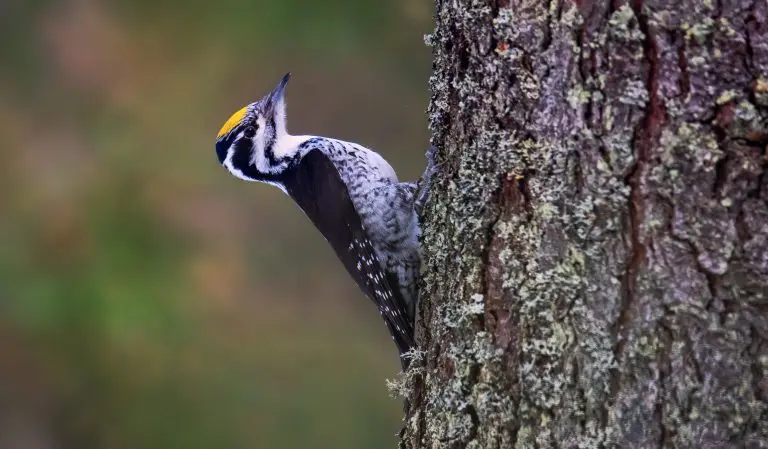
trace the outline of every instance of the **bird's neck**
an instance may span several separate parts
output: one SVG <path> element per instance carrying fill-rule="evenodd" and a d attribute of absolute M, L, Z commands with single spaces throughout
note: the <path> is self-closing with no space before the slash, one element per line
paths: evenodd
<path fill-rule="evenodd" d="M 292 158 L 300 152 L 300 144 L 310 138 L 310 136 L 296 136 L 288 134 L 284 129 L 282 132 L 278 131 L 275 138 L 272 140 L 271 144 L 265 149 L 265 153 L 270 157 L 276 161 L 281 161 L 287 158 Z"/>
<path fill-rule="evenodd" d="M 263 142 L 261 148 L 257 148 L 255 153 L 246 161 L 239 161 L 238 168 L 249 177 L 257 181 L 263 181 L 272 179 L 289 168 L 289 166 L 302 156 L 300 153 L 300 143 L 307 139 L 303 136 L 293 136 L 283 131 L 274 137 Z"/>

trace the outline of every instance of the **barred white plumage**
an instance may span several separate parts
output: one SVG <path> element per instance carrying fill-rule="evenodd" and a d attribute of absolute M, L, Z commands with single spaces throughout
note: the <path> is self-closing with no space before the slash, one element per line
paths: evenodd
<path fill-rule="evenodd" d="M 216 150 L 220 163 L 239 179 L 262 182 L 276 186 L 290 196 L 324 236 L 359 287 L 377 306 L 400 352 L 403 369 L 407 368 L 408 362 L 402 355 L 414 346 L 413 325 L 415 310 L 416 284 L 420 263 L 417 209 L 417 184 L 399 182 L 394 170 L 379 154 L 358 144 L 324 137 L 290 135 L 286 129 L 284 90 L 289 78 L 287 73 L 273 91 L 263 98 L 237 111 L 224 125 L 217 136 Z"/>

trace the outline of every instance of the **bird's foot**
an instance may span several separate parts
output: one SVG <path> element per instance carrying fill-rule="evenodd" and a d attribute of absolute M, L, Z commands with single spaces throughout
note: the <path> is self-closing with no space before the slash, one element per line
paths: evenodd
<path fill-rule="evenodd" d="M 434 145 L 430 145 L 430 148 L 426 151 L 427 162 L 427 166 L 417 185 L 417 193 L 415 203 L 416 210 L 420 214 L 429 197 L 432 186 L 434 175 L 440 167 L 435 161 L 435 154 L 437 150 Z"/>

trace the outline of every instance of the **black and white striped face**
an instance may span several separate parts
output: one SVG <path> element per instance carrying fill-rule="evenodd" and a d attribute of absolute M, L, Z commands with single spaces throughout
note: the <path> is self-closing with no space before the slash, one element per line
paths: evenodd
<path fill-rule="evenodd" d="M 274 90 L 260 100 L 238 110 L 226 121 L 217 135 L 216 150 L 219 161 L 231 174 L 241 179 L 249 181 L 263 181 L 284 169 L 284 164 L 275 157 L 274 147 L 278 138 L 285 133 L 285 111 L 284 90 L 289 78 L 290 74 L 286 74 L 280 81 Z"/>

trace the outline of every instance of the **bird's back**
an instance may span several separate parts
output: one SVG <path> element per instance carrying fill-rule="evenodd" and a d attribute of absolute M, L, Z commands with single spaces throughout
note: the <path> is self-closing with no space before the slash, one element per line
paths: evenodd
<path fill-rule="evenodd" d="M 353 199 L 361 196 L 368 190 L 384 185 L 398 182 L 397 176 L 391 165 L 379 154 L 358 144 L 337 139 L 312 136 L 302 136 L 303 141 L 301 145 L 306 152 L 316 148 L 327 156 L 338 170 L 339 174 L 345 181 Z"/>

